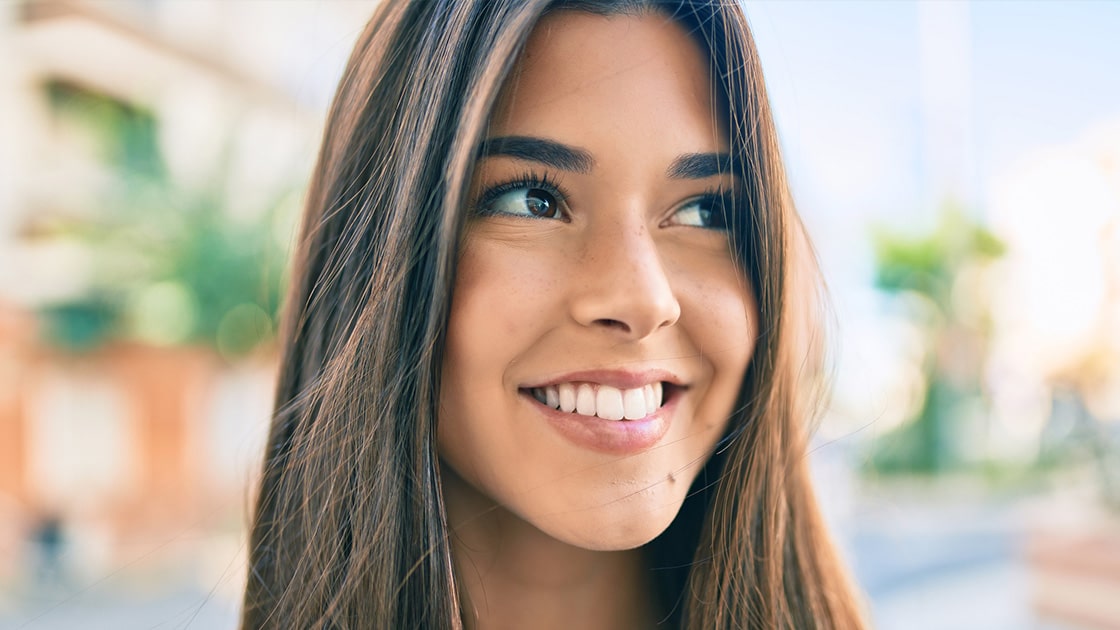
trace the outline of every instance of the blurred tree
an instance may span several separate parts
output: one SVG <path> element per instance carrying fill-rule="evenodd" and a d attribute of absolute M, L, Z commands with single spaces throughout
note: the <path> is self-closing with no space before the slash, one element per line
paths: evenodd
<path fill-rule="evenodd" d="M 980 382 L 990 329 L 982 270 L 1005 251 L 1001 242 L 990 232 L 955 207 L 944 208 L 934 229 L 924 234 L 908 235 L 880 227 L 874 231 L 877 288 L 894 297 L 925 335 L 927 352 L 923 367 L 927 387 L 917 415 L 876 442 L 868 465 L 877 471 L 886 473 L 899 472 L 938 473 L 962 464 L 966 422 L 976 419 L 976 402 L 980 401 Z"/>
<path fill-rule="evenodd" d="M 54 116 L 84 137 L 94 157 L 111 175 L 108 184 L 96 193 L 97 211 L 53 225 L 52 232 L 83 244 L 92 259 L 91 281 L 82 293 L 45 306 L 41 311 L 47 340 L 55 346 L 74 351 L 88 350 L 114 339 L 131 339 L 159 345 L 200 344 L 210 346 L 229 359 L 238 357 L 273 339 L 281 293 L 286 244 L 275 236 L 285 232 L 294 189 L 277 191 L 271 203 L 251 220 L 235 220 L 226 212 L 224 200 L 229 183 L 219 177 L 201 189 L 188 189 L 171 180 L 158 148 L 158 122 L 153 114 L 75 86 L 53 82 L 45 87 Z"/>

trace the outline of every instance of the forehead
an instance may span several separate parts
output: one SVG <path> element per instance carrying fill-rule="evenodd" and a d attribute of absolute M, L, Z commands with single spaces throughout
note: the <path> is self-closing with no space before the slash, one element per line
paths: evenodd
<path fill-rule="evenodd" d="M 715 101 L 708 55 L 680 24 L 657 12 L 607 16 L 574 11 L 560 11 L 545 16 L 532 33 L 523 52 L 501 92 L 491 120 L 491 135 L 538 135 L 563 136 L 574 140 L 587 135 L 595 136 L 602 126 L 618 126 L 620 119 L 637 125 L 661 125 L 665 139 L 692 145 L 694 150 L 726 148 L 720 112 L 725 108 Z"/>

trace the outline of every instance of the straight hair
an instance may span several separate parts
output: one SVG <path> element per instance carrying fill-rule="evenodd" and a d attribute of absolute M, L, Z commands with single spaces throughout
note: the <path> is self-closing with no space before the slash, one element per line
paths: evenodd
<path fill-rule="evenodd" d="M 806 441 L 820 379 L 818 279 L 814 259 L 791 200 L 758 57 L 742 8 L 731 0 L 568 0 L 384 0 L 358 40 L 331 108 L 318 161 L 309 189 L 284 316 L 280 379 L 249 542 L 249 570 L 241 628 L 462 628 L 464 623 L 443 500 L 436 438 L 442 359 L 460 241 L 466 224 L 469 182 L 493 105 L 531 31 L 546 11 L 577 10 L 606 15 L 656 11 L 676 21 L 704 47 L 726 121 L 734 168 L 744 185 L 743 216 L 731 228 L 738 264 L 757 294 L 760 333 L 726 434 L 705 466 L 672 525 L 644 548 L 662 599 L 671 610 L 665 625 L 682 628 L 863 628 L 862 606 L 817 511 L 807 470 Z"/>

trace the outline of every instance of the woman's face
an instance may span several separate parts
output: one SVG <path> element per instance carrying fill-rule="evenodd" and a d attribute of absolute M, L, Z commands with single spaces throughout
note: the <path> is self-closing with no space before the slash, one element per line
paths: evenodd
<path fill-rule="evenodd" d="M 570 545 L 599 550 L 634 548 L 660 534 L 676 515 L 693 480 L 725 430 L 756 339 L 757 310 L 751 287 L 736 268 L 723 220 L 738 181 L 727 169 L 727 134 L 719 118 L 705 54 L 678 25 L 659 15 L 607 17 L 558 11 L 540 22 L 499 99 L 472 183 L 472 217 L 462 248 L 447 339 L 439 427 L 439 449 L 445 464 L 445 487 L 452 520 L 492 508 Z"/>

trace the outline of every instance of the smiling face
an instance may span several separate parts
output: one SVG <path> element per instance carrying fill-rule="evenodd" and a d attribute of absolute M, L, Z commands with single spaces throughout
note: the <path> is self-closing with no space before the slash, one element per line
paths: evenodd
<path fill-rule="evenodd" d="M 472 217 L 462 246 L 445 353 L 438 438 L 450 521 L 494 510 L 564 543 L 594 550 L 623 550 L 644 544 L 662 532 L 675 517 L 694 479 L 725 430 L 757 337 L 757 311 L 751 288 L 736 267 L 723 222 L 725 212 L 746 212 L 729 201 L 739 182 L 727 170 L 727 132 L 718 120 L 706 55 L 681 27 L 658 14 L 606 16 L 559 11 L 541 20 L 500 96 L 472 183 Z"/>

